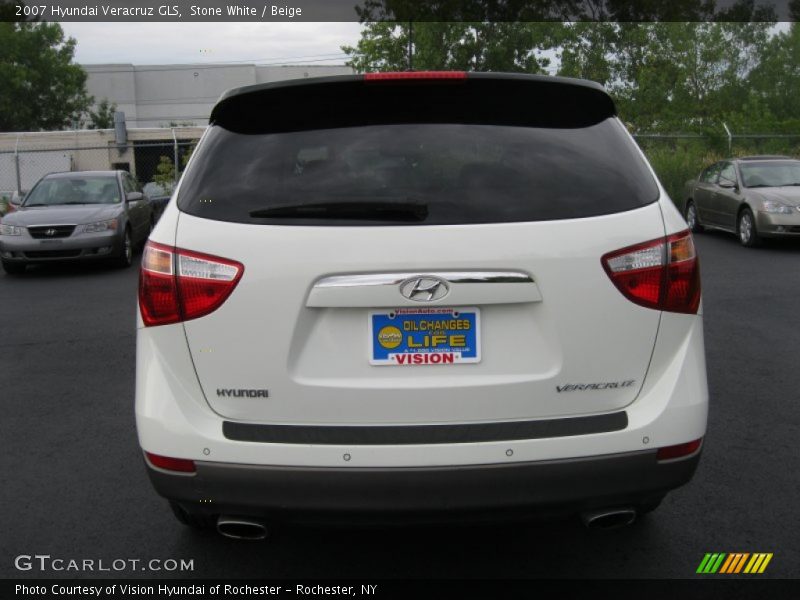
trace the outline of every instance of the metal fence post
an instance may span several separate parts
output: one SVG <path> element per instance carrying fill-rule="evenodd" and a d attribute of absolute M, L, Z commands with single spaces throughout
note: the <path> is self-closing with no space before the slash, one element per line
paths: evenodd
<path fill-rule="evenodd" d="M 723 122 L 722 125 L 726 132 L 728 140 L 728 155 L 730 156 L 732 152 L 732 134 L 727 125 Z"/>
<path fill-rule="evenodd" d="M 174 143 L 174 185 L 177 185 L 178 180 L 179 160 L 179 155 L 178 144 L 176 135 L 174 127 L 171 129 Z"/>
<path fill-rule="evenodd" d="M 21 178 L 19 156 L 18 147 L 20 138 L 18 135 L 16 139 L 14 154 L 15 160 L 16 188 L 17 194 L 21 194 Z"/>

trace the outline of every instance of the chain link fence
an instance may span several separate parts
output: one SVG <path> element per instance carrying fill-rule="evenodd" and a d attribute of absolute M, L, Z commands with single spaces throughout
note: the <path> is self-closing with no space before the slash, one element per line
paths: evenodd
<path fill-rule="evenodd" d="M 49 173 L 71 171 L 106 170 L 125 170 L 131 173 L 145 189 L 145 193 L 152 197 L 169 197 L 199 138 L 129 141 L 124 144 L 109 143 L 102 145 L 58 143 L 44 143 L 40 141 L 15 144 L 13 148 L 0 147 L 0 204 L 11 202 L 28 192 L 41 177 Z M 171 137 L 170 130 L 166 130 L 165 135 Z"/>
<path fill-rule="evenodd" d="M 697 177 L 702 169 L 717 161 L 732 157 L 760 155 L 783 155 L 793 157 L 800 157 L 800 134 L 735 134 L 725 127 L 718 135 L 682 134 L 638 134 L 633 136 L 648 158 L 659 179 L 676 206 L 683 210 L 687 195 L 687 182 Z"/>
<path fill-rule="evenodd" d="M 124 145 L 109 141 L 104 145 L 87 143 L 77 144 L 66 139 L 59 143 L 43 141 L 48 134 L 41 134 L 37 140 L 18 140 L 13 144 L 0 142 L 0 215 L 5 204 L 25 193 L 46 173 L 65 171 L 124 169 L 134 175 L 149 196 L 163 200 L 170 195 L 199 138 L 199 131 L 192 137 L 177 138 L 173 130 L 165 129 L 159 132 L 150 131 L 147 140 L 129 140 Z M 686 182 L 696 177 L 705 166 L 729 156 L 773 154 L 800 156 L 800 134 L 733 134 L 727 128 L 716 135 L 684 134 L 637 134 L 633 136 L 642 148 L 671 198 L 680 209 L 684 207 Z"/>

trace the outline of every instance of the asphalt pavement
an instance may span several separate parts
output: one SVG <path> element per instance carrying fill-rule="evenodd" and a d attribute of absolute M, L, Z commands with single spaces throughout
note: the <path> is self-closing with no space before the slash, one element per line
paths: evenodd
<path fill-rule="evenodd" d="M 800 577 L 800 453 L 797 446 L 800 429 L 800 368 L 800 242 L 778 243 L 759 250 L 743 249 L 732 235 L 708 233 L 697 236 L 703 280 L 706 344 L 711 402 L 708 433 L 700 466 L 692 482 L 668 496 L 658 511 L 628 528 L 608 532 L 586 531 L 577 521 L 497 525 L 385 527 L 293 527 L 280 529 L 268 542 L 235 542 L 211 532 L 198 534 L 179 524 L 147 480 L 136 438 L 133 413 L 137 268 L 121 270 L 99 265 L 39 267 L 20 277 L 0 276 L 0 424 L 3 515 L 0 527 L 0 577 L 119 577 L 408 578 L 527 577 L 692 578 L 706 552 L 770 552 L 775 554 L 763 577 Z M 18 557 L 37 554 L 65 560 L 94 561 L 94 571 L 20 570 Z M 167 571 L 170 559 L 192 561 L 192 571 Z"/>

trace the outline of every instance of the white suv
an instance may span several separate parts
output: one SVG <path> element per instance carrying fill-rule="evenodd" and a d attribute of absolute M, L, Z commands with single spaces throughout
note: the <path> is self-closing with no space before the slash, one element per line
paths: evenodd
<path fill-rule="evenodd" d="M 136 408 L 138 433 L 152 483 L 185 524 L 216 527 L 234 537 L 263 537 L 266 522 L 318 513 L 437 514 L 459 518 L 486 511 L 571 511 L 599 527 L 628 523 L 693 476 L 706 427 L 707 395 L 698 264 L 690 232 L 616 114 L 612 100 L 597 83 L 555 77 L 459 72 L 413 72 L 306 79 L 245 87 L 225 93 L 143 255 L 139 296 Z"/>

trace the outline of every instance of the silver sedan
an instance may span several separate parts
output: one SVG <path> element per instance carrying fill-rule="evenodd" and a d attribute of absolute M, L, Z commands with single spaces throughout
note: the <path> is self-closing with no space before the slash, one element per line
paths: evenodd
<path fill-rule="evenodd" d="M 154 214 L 152 204 L 131 175 L 124 171 L 86 171 L 49 174 L 42 178 L 25 198 L 18 210 L 3 217 L 0 227 L 0 260 L 5 271 L 10 274 L 21 274 L 28 264 L 53 261 L 110 259 L 122 267 L 130 266 L 134 247 L 147 239 L 154 222 Z"/>
<path fill-rule="evenodd" d="M 763 238 L 772 237 L 800 236 L 800 161 L 784 156 L 754 156 L 724 160 L 707 167 L 695 180 L 688 181 L 685 209 L 686 221 L 693 232 L 699 232 L 706 228 L 723 230 L 736 234 L 743 246 L 752 247 L 759 245 Z"/>

